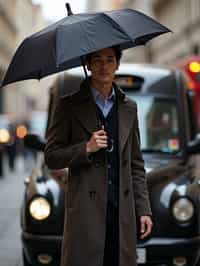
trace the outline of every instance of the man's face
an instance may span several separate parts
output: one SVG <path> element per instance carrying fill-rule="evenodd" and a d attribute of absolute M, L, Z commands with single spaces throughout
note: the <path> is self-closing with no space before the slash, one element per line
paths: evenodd
<path fill-rule="evenodd" d="M 92 54 L 91 59 L 91 61 L 87 63 L 87 67 L 89 71 L 90 69 L 92 76 L 92 80 L 97 83 L 102 84 L 102 85 L 107 83 L 109 84 L 113 81 L 115 74 L 115 72 L 118 68 L 118 64 L 116 59 L 115 52 L 112 48 L 105 48 L 107 49 L 103 49 Z"/>

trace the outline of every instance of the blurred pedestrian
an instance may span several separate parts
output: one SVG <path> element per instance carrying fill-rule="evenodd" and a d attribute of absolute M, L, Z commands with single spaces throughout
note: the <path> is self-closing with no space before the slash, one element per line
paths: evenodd
<path fill-rule="evenodd" d="M 10 139 L 9 143 L 6 146 L 6 150 L 5 148 L 8 158 L 8 164 L 11 171 L 14 171 L 15 169 L 15 160 L 17 155 L 16 138 L 16 129 L 14 124 L 13 122 L 9 124 L 9 128 L 7 129 L 9 129 Z"/>
<path fill-rule="evenodd" d="M 117 45 L 93 53 L 87 56 L 87 67 L 91 72 L 91 77 L 82 83 L 79 91 L 60 99 L 55 109 L 48 132 L 45 158 L 47 165 L 52 169 L 69 168 L 69 174 L 66 186 L 66 216 L 64 224 L 64 232 L 61 263 L 62 266 L 76 266 L 80 265 L 95 266 L 136 266 L 136 248 L 137 222 L 140 228 L 140 238 L 143 239 L 151 233 L 152 225 L 151 213 L 146 183 L 144 165 L 140 148 L 137 112 L 136 103 L 127 98 L 118 86 L 114 83 L 115 72 L 118 68 L 121 56 L 121 52 Z"/>

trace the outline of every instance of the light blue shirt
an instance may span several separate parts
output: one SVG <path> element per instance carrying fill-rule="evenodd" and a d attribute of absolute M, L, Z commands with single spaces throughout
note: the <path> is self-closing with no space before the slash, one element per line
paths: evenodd
<path fill-rule="evenodd" d="M 114 103 L 115 95 L 115 91 L 113 87 L 112 88 L 111 94 L 106 98 L 104 98 L 102 94 L 99 91 L 92 87 L 92 92 L 95 102 L 102 112 L 104 116 L 104 117 L 108 117 L 107 116 L 111 109 Z"/>

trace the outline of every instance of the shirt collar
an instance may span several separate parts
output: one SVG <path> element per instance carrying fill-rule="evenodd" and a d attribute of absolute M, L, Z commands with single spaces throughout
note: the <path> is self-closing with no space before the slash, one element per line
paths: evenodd
<path fill-rule="evenodd" d="M 115 92 L 114 87 L 112 87 L 112 90 L 110 95 L 105 99 L 100 92 L 93 87 L 91 87 L 93 96 L 95 101 L 95 102 L 99 99 L 108 100 L 112 100 L 114 101 L 116 93 L 115 95 Z"/>

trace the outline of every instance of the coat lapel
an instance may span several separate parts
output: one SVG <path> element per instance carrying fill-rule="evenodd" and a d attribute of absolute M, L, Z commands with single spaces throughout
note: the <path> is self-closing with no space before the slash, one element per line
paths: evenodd
<path fill-rule="evenodd" d="M 73 112 L 77 119 L 87 131 L 91 134 L 98 129 L 98 121 L 97 117 L 95 104 L 90 90 L 89 83 L 90 82 L 84 81 L 81 85 L 79 91 L 75 94 L 71 96 L 72 98 L 72 106 Z"/>
<path fill-rule="evenodd" d="M 130 107 L 127 102 L 126 98 L 125 97 L 124 102 L 120 102 L 118 107 L 119 123 L 119 142 L 120 152 L 122 152 L 126 142 L 130 133 L 130 131 L 133 127 L 133 123 L 134 119 L 133 116 L 135 115 L 133 112 L 133 108 Z"/>
<path fill-rule="evenodd" d="M 125 94 L 119 87 L 115 85 L 116 89 L 117 96 L 118 100 L 118 109 L 119 127 L 119 151 L 122 152 L 127 140 L 130 133 L 130 131 L 133 127 L 134 116 L 137 114 L 134 111 L 133 107 L 128 100 Z"/>

